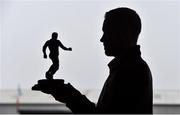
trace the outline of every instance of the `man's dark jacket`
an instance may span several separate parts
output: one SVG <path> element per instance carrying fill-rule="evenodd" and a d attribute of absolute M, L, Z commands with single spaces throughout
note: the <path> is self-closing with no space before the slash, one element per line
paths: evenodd
<path fill-rule="evenodd" d="M 106 81 L 104 85 L 98 101 L 97 105 L 96 105 L 88 100 L 84 95 L 77 96 L 74 100 L 69 103 L 65 105 L 71 109 L 73 113 L 108 113 L 133 114 L 137 114 L 141 113 L 146 114 L 151 114 L 152 112 L 152 78 L 150 70 L 148 66 L 145 61 L 141 58 L 140 46 L 135 46 L 125 51 L 121 51 L 119 55 L 114 58 L 109 64 L 110 72 L 109 76 Z"/>

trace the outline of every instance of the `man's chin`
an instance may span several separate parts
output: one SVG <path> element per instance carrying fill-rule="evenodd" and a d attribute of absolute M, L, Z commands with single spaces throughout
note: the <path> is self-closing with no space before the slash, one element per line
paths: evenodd
<path fill-rule="evenodd" d="M 105 55 L 108 56 L 114 56 L 112 53 L 105 51 Z"/>

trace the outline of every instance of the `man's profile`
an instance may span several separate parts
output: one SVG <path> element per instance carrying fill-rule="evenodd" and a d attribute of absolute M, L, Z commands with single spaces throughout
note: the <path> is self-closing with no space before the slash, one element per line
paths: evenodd
<path fill-rule="evenodd" d="M 52 64 L 48 71 L 46 73 L 46 78 L 49 79 L 53 79 L 53 76 L 55 73 L 59 68 L 59 57 L 58 59 L 59 53 L 59 47 L 60 47 L 65 50 L 72 51 L 72 48 L 67 48 L 60 42 L 61 41 L 56 38 L 58 38 L 58 34 L 57 32 L 53 32 L 52 34 L 52 38 L 50 40 L 46 41 L 46 42 L 43 47 L 43 54 L 45 59 L 47 58 L 46 49 L 48 47 L 50 51 L 49 57 L 52 61 Z"/>
<path fill-rule="evenodd" d="M 48 84 L 38 83 L 34 89 L 35 90 L 39 90 L 45 93 L 50 94 L 58 101 L 65 103 L 68 108 L 74 113 L 107 113 L 130 114 L 152 114 L 152 79 L 151 72 L 148 66 L 141 56 L 140 45 L 137 45 L 138 37 L 141 31 L 141 20 L 138 14 L 133 10 L 129 8 L 124 7 L 120 7 L 106 12 L 102 30 L 103 30 L 103 35 L 100 40 L 104 46 L 105 54 L 108 56 L 113 56 L 114 58 L 108 65 L 110 70 L 108 78 L 105 82 L 98 100 L 96 104 L 90 101 L 86 96 L 82 94 L 69 83 L 65 84 L 66 83 L 56 84 Z"/>

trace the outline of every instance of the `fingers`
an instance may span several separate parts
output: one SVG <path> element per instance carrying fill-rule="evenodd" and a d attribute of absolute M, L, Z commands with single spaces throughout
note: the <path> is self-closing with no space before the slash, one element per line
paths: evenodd
<path fill-rule="evenodd" d="M 64 80 L 51 80 L 53 81 L 47 80 L 40 80 L 39 79 L 38 84 L 34 85 L 32 88 L 32 90 L 40 91 L 47 94 L 51 94 L 55 99 L 56 100 L 64 103 L 69 102 L 72 100 L 76 99 L 76 97 L 79 97 L 81 95 L 79 91 L 74 88 L 70 83 L 64 84 Z"/>

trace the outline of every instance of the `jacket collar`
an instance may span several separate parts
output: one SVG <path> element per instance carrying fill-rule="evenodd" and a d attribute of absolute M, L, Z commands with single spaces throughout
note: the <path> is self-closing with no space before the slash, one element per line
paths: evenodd
<path fill-rule="evenodd" d="M 110 69 L 116 68 L 121 62 L 124 63 L 122 62 L 127 62 L 128 61 L 129 62 L 134 60 L 141 56 L 140 47 L 140 45 L 137 45 L 135 46 L 120 52 L 118 56 L 115 56 L 115 57 L 108 65 Z"/>

